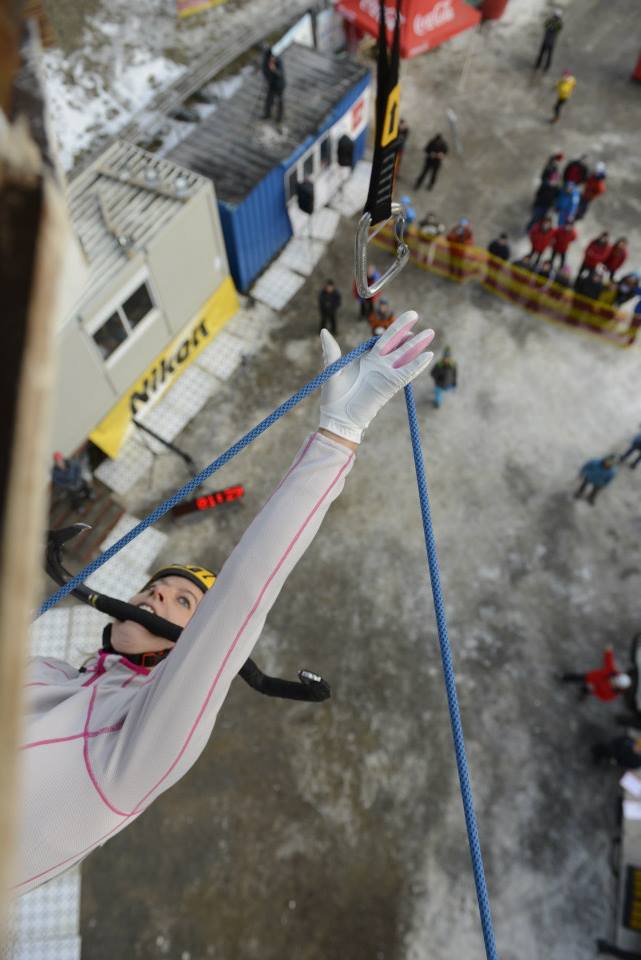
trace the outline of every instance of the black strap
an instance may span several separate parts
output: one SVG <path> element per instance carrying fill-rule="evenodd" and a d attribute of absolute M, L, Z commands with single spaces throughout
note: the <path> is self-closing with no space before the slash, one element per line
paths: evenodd
<path fill-rule="evenodd" d="M 238 673 L 254 689 L 268 696 L 312 702 L 321 702 L 331 695 L 329 684 L 322 677 L 308 671 L 299 671 L 300 682 L 289 681 L 265 675 L 250 658 Z M 180 637 L 183 628 L 163 618 L 121 600 L 93 591 L 83 583 L 70 592 L 82 601 L 116 620 L 137 622 L 154 634 L 176 643 Z M 62 550 L 64 543 L 76 536 L 87 525 L 77 524 L 71 527 L 56 531 L 49 531 L 46 558 L 47 573 L 60 585 L 64 584 L 71 575 L 62 564 Z M 159 652 L 129 655 L 125 658 L 135 665 L 151 668 L 166 658 L 170 650 Z M 111 623 L 103 629 L 102 648 L 106 653 L 117 653 L 111 643 Z"/>
<path fill-rule="evenodd" d="M 388 56 L 384 0 L 380 0 L 379 36 L 378 41 L 379 46 L 377 70 L 376 123 L 375 147 L 368 196 L 364 211 L 370 214 L 374 225 L 391 217 L 391 205 L 396 165 L 396 158 L 400 143 L 398 136 L 400 101 L 400 87 L 398 81 L 400 50 L 400 6 L 401 0 L 397 0 L 395 25 L 391 51 Z"/>
<path fill-rule="evenodd" d="M 330 686 L 323 678 L 308 671 L 299 671 L 300 682 L 290 681 L 270 676 L 263 673 L 252 659 L 248 659 L 240 670 L 238 675 L 253 689 L 267 696 L 309 702 L 322 702 L 331 696 Z"/>

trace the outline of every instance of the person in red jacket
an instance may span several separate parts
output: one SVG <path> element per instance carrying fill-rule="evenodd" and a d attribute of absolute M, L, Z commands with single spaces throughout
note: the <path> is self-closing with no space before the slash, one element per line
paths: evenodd
<path fill-rule="evenodd" d="M 628 252 L 628 243 L 626 237 L 619 237 L 612 247 L 608 256 L 603 262 L 606 269 L 609 273 L 612 280 L 616 283 L 614 275 L 627 260 Z"/>
<path fill-rule="evenodd" d="M 608 258 L 611 252 L 611 246 L 609 240 L 609 233 L 605 231 L 589 243 L 584 253 L 584 257 L 583 262 L 579 271 L 579 275 L 586 271 L 593 272 L 597 265 L 605 262 Z"/>
<path fill-rule="evenodd" d="M 587 154 L 582 154 L 581 156 L 568 162 L 563 172 L 563 183 L 571 182 L 580 185 L 585 182 L 588 176 Z"/>
<path fill-rule="evenodd" d="M 461 218 L 447 233 L 447 239 L 450 243 L 463 244 L 472 244 L 474 239 L 469 219 L 465 218 Z"/>
<path fill-rule="evenodd" d="M 532 227 L 529 232 L 529 236 L 532 248 L 527 257 L 530 267 L 536 267 L 546 249 L 552 245 L 556 231 L 553 227 L 551 218 L 548 215 Z"/>
<path fill-rule="evenodd" d="M 612 648 L 607 646 L 603 654 L 603 663 L 600 668 L 584 673 L 563 673 L 560 679 L 565 683 L 581 683 L 580 697 L 582 698 L 590 694 L 603 701 L 611 701 L 633 685 L 630 675 L 617 669 Z"/>
<path fill-rule="evenodd" d="M 584 185 L 576 216 L 577 220 L 582 219 L 594 199 L 606 192 L 606 168 L 604 162 L 598 162 L 593 173 L 587 179 Z"/>
<path fill-rule="evenodd" d="M 562 226 L 557 227 L 554 231 L 554 236 L 552 244 L 551 266 L 554 267 L 557 256 L 560 258 L 559 270 L 565 266 L 566 255 L 569 247 L 577 238 L 577 232 L 573 224 L 573 219 L 569 218 L 567 222 Z"/>

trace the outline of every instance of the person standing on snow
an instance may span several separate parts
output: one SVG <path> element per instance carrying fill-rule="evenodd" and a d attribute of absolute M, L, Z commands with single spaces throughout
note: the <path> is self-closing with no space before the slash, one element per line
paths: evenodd
<path fill-rule="evenodd" d="M 68 496 L 73 510 L 81 510 L 83 501 L 96 498 L 95 492 L 84 475 L 82 462 L 77 458 L 66 459 L 61 452 L 53 453 L 54 464 L 51 472 L 51 481 L 53 486 L 65 491 Z"/>
<path fill-rule="evenodd" d="M 617 471 L 615 454 L 610 454 L 604 458 L 591 460 L 585 463 L 581 469 L 579 474 L 581 482 L 574 495 L 575 499 L 581 499 L 585 493 L 589 505 L 594 505 L 597 495 L 616 477 Z"/>
<path fill-rule="evenodd" d="M 530 230 L 534 224 L 541 221 L 546 215 L 555 203 L 560 191 L 558 184 L 548 181 L 542 181 L 538 188 L 533 201 L 530 218 L 526 227 L 526 233 Z"/>
<path fill-rule="evenodd" d="M 570 221 L 574 221 L 580 200 L 579 190 L 573 182 L 567 181 L 558 194 L 554 204 L 558 219 L 559 226 L 564 226 Z"/>
<path fill-rule="evenodd" d="M 632 438 L 632 439 L 627 450 L 619 458 L 619 462 L 623 463 L 634 454 L 637 454 L 636 459 L 630 465 L 630 469 L 635 469 L 641 461 L 641 432 Z"/>
<path fill-rule="evenodd" d="M 556 88 L 557 98 L 553 112 L 552 123 L 558 122 L 562 108 L 572 95 L 576 86 L 576 79 L 568 68 L 566 69 L 557 83 Z"/>
<path fill-rule="evenodd" d="M 407 141 L 410 134 L 410 128 L 406 120 L 402 116 L 399 121 L 397 136 L 397 147 L 395 167 L 395 177 L 398 177 L 400 173 L 400 169 Z"/>
<path fill-rule="evenodd" d="M 431 330 L 412 335 L 419 316 L 412 310 L 401 315 L 372 348 L 328 381 L 321 391 L 319 429 L 305 441 L 288 472 L 231 553 L 215 583 L 209 571 L 189 565 L 162 569 L 130 602 L 183 628 L 177 643 L 157 637 L 130 619 L 109 624 L 108 645 L 80 672 L 66 662 L 47 657 L 32 659 L 27 674 L 25 722 L 20 771 L 24 797 L 16 871 L 16 892 L 27 892 L 66 870 L 125 827 L 189 770 L 206 746 L 232 681 L 257 643 L 268 614 L 292 571 L 314 538 L 332 502 L 339 496 L 366 428 L 385 403 L 426 368 L 433 356 L 425 352 L 434 335 Z M 340 346 L 325 329 L 320 336 L 326 366 L 341 358 Z M 136 658 L 151 656 L 159 660 L 152 668 L 136 662 Z"/>
<path fill-rule="evenodd" d="M 626 262 L 628 254 L 628 247 L 627 238 L 620 236 L 613 245 L 607 257 L 603 262 L 606 269 L 610 275 L 611 281 L 617 282 L 614 275 L 623 265 Z"/>
<path fill-rule="evenodd" d="M 538 56 L 534 69 L 537 70 L 543 65 L 543 60 L 547 61 L 543 67 L 543 72 L 547 72 L 551 65 L 554 49 L 559 35 L 563 27 L 563 22 L 562 11 L 557 7 L 551 15 L 547 17 L 544 23 L 544 32 Z"/>
<path fill-rule="evenodd" d="M 584 271 L 593 272 L 597 265 L 604 264 L 610 255 L 612 249 L 609 240 L 609 233 L 605 231 L 591 241 L 585 249 L 583 261 L 579 271 L 580 276 Z"/>
<path fill-rule="evenodd" d="M 507 233 L 503 232 L 495 239 L 491 241 L 487 248 L 489 253 L 500 260 L 509 261 L 511 257 L 511 250 L 509 244 L 509 239 Z"/>
<path fill-rule="evenodd" d="M 380 336 L 395 321 L 395 317 L 387 300 L 381 298 L 374 310 L 370 315 L 369 320 L 373 335 Z"/>
<path fill-rule="evenodd" d="M 561 270 L 565 265 L 566 256 L 570 245 L 577 239 L 577 232 L 573 225 L 573 220 L 569 218 L 565 225 L 557 227 L 554 231 L 554 237 L 552 245 L 551 265 L 553 270 L 557 256 L 559 257 L 559 266 Z"/>
<path fill-rule="evenodd" d="M 564 153 L 559 151 L 550 156 L 541 174 L 541 184 L 547 183 L 554 184 L 558 184 L 561 178 L 560 171 L 560 164 L 564 157 Z"/>
<path fill-rule="evenodd" d="M 436 409 L 440 408 L 443 398 L 443 394 L 448 391 L 456 389 L 457 385 L 457 365 L 451 356 L 451 351 L 449 347 L 445 347 L 441 358 L 434 366 L 431 371 L 431 375 L 434 381 L 434 390 L 433 405 Z"/>
<path fill-rule="evenodd" d="M 318 300 L 319 304 L 320 322 L 320 327 L 319 332 L 324 328 L 330 331 L 331 334 L 335 336 L 337 332 L 336 316 L 341 304 L 341 296 L 332 279 L 328 279 L 320 290 Z"/>
<path fill-rule="evenodd" d="M 614 305 L 618 306 L 622 305 L 637 296 L 641 296 L 641 274 L 635 271 L 628 274 L 617 281 L 617 291 L 614 300 Z"/>
<path fill-rule="evenodd" d="M 603 662 L 601 667 L 584 673 L 566 672 L 561 675 L 560 680 L 565 683 L 576 683 L 581 685 L 581 697 L 592 695 L 605 702 L 615 699 L 632 686 L 632 678 L 628 673 L 618 670 L 615 662 L 614 653 L 612 647 L 606 647 L 603 654 Z"/>
<path fill-rule="evenodd" d="M 469 218 L 464 218 L 459 219 L 448 231 L 446 239 L 452 244 L 461 244 L 466 245 L 473 244 L 474 238 Z"/>
<path fill-rule="evenodd" d="M 263 65 L 263 74 L 267 83 L 267 87 L 263 119 L 270 119 L 274 102 L 278 103 L 276 120 L 279 124 L 283 118 L 283 98 L 285 86 L 285 76 L 283 64 L 281 58 L 274 55 L 269 49 L 264 56 Z"/>
<path fill-rule="evenodd" d="M 425 155 L 425 159 L 423 167 L 414 185 L 414 190 L 419 188 L 426 174 L 430 173 L 430 177 L 427 188 L 430 191 L 434 186 L 443 160 L 448 152 L 448 146 L 442 135 L 439 133 L 429 141 L 424 149 Z"/>
<path fill-rule="evenodd" d="M 600 161 L 596 165 L 594 173 L 589 176 L 584 184 L 578 208 L 575 219 L 582 219 L 587 211 L 590 205 L 595 199 L 606 191 L 606 168 L 604 163 Z"/>
<path fill-rule="evenodd" d="M 588 158 L 588 154 L 582 154 L 580 157 L 570 160 L 563 171 L 563 183 L 571 182 L 578 186 L 584 183 L 587 179 L 589 172 L 587 162 Z"/>
<path fill-rule="evenodd" d="M 533 225 L 529 232 L 529 236 L 531 244 L 531 250 L 527 257 L 530 267 L 536 267 L 546 249 L 552 245 L 555 235 L 555 231 L 550 217 L 546 216 L 543 220 Z"/>

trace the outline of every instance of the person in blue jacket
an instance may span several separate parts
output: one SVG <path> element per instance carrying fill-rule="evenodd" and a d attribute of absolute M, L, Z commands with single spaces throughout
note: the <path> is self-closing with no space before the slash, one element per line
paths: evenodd
<path fill-rule="evenodd" d="M 641 432 L 633 437 L 628 448 L 625 453 L 620 456 L 619 461 L 621 463 L 625 462 L 629 457 L 636 453 L 636 458 L 630 465 L 631 469 L 635 469 L 641 461 Z"/>
<path fill-rule="evenodd" d="M 558 217 L 558 225 L 563 226 L 567 223 L 569 219 L 574 219 L 580 200 L 579 190 L 573 182 L 566 182 L 557 196 L 554 204 Z"/>
<path fill-rule="evenodd" d="M 615 465 L 617 459 L 615 454 L 610 454 L 603 458 L 591 460 L 585 463 L 579 473 L 581 483 L 574 496 L 581 499 L 585 493 L 588 502 L 593 505 L 599 492 L 607 486 L 615 477 L 618 471 Z"/>

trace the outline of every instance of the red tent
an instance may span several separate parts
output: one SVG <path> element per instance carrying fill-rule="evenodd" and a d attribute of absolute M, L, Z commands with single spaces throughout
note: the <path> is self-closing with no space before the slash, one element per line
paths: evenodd
<path fill-rule="evenodd" d="M 454 35 L 479 24 L 481 14 L 463 0 L 401 0 L 401 21 L 400 50 L 402 58 L 410 58 L 437 46 Z M 378 37 L 379 0 L 338 0 L 335 7 L 349 23 L 360 30 Z M 394 0 L 387 0 L 385 7 L 386 23 L 389 31 L 393 30 L 396 5 Z M 391 32 L 388 38 L 391 41 Z"/>

